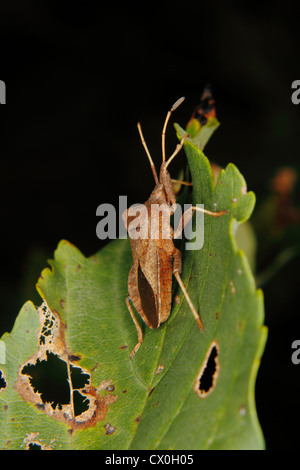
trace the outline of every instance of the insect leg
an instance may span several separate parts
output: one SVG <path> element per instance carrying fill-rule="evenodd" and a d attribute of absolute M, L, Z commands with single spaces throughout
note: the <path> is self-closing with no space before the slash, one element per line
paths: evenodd
<path fill-rule="evenodd" d="M 171 179 L 172 183 L 176 183 L 188 186 L 192 186 L 193 184 L 190 182 L 188 182 L 180 180 L 174 179 L 173 178 Z"/>
<path fill-rule="evenodd" d="M 199 315 L 196 310 L 186 290 L 180 275 L 181 267 L 181 252 L 177 249 L 176 249 L 174 254 L 173 271 L 174 276 L 179 284 L 182 291 L 191 310 L 198 325 L 200 330 L 203 331 L 204 329 L 202 322 Z"/>
<path fill-rule="evenodd" d="M 229 212 L 228 210 L 216 211 L 211 211 L 201 208 L 193 206 L 188 210 L 194 210 L 205 213 L 209 215 L 215 217 L 219 217 L 228 214 Z"/>
<path fill-rule="evenodd" d="M 193 214 L 194 209 L 195 210 L 207 214 L 214 217 L 219 217 L 223 215 L 228 214 L 228 210 L 218 211 L 209 211 L 205 209 L 199 207 L 191 206 L 190 208 L 185 211 L 180 220 L 178 224 L 178 226 L 175 232 L 174 233 L 174 239 L 178 238 L 181 234 L 184 227 L 190 220 Z"/>
<path fill-rule="evenodd" d="M 142 331 L 136 319 L 130 303 L 130 297 L 129 295 L 126 297 L 126 301 L 127 307 L 134 323 L 138 334 L 138 342 L 130 354 L 130 359 L 135 355 L 141 345 L 143 341 L 143 336 Z"/>

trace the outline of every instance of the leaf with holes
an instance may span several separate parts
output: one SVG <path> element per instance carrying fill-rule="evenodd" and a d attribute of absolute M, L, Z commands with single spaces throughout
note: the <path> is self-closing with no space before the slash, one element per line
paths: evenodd
<path fill-rule="evenodd" d="M 5 360 L 0 366 L 0 447 L 10 449 L 40 448 L 65 449 L 237 449 L 263 448 L 264 443 L 255 408 L 254 391 L 255 380 L 266 337 L 266 330 L 263 326 L 263 300 L 261 291 L 257 291 L 246 257 L 238 248 L 235 239 L 236 227 L 249 218 L 254 206 L 254 194 L 247 191 L 245 181 L 235 166 L 230 164 L 220 172 L 215 188 L 210 164 L 199 147 L 199 140 L 187 139 L 185 147 L 193 183 L 193 203 L 202 203 L 208 210 L 228 209 L 230 214 L 217 219 L 204 215 L 204 244 L 201 250 L 185 251 L 182 277 L 195 306 L 200 313 L 205 332 L 200 332 L 192 314 L 178 286 L 174 282 L 174 303 L 169 319 L 154 331 L 143 325 L 144 343 L 131 361 L 128 355 L 137 341 L 136 329 L 126 308 L 127 280 L 132 261 L 129 240 L 113 241 L 94 256 L 87 258 L 69 242 L 60 241 L 50 268 L 43 270 L 37 286 L 43 301 L 37 310 L 30 301 L 21 310 L 11 333 L 3 336 L 0 343 L 5 349 Z M 177 126 L 178 136 L 186 132 Z"/>

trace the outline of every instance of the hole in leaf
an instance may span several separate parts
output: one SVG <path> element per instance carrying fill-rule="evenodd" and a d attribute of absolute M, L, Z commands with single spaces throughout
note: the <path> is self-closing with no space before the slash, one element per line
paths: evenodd
<path fill-rule="evenodd" d="M 26 434 L 26 436 L 23 441 L 26 446 L 26 450 L 53 450 L 53 446 L 51 445 L 48 446 L 44 444 L 39 440 L 37 438 L 39 434 L 39 432 L 31 432 L 33 433 Z M 52 444 L 55 440 L 56 439 L 52 439 Z"/>
<path fill-rule="evenodd" d="M 211 352 L 207 363 L 199 382 L 199 389 L 200 389 L 206 393 L 209 391 L 213 384 L 213 378 L 216 371 L 216 358 L 218 354 L 215 345 L 211 351 Z"/>
<path fill-rule="evenodd" d="M 71 377 L 73 389 L 80 389 L 85 387 L 89 382 L 90 377 L 89 374 L 83 373 L 81 368 L 79 367 L 74 366 L 70 365 L 71 375 Z"/>
<path fill-rule="evenodd" d="M 1 370 L 0 371 L 0 390 L 6 388 L 7 385 L 5 380 L 4 377 L 4 376 Z"/>
<path fill-rule="evenodd" d="M 41 445 L 34 443 L 30 443 L 28 446 L 28 450 L 41 450 Z"/>
<path fill-rule="evenodd" d="M 68 378 L 67 371 L 67 364 L 56 355 L 47 351 L 47 360 L 37 360 L 36 364 L 29 364 L 24 366 L 21 374 L 30 376 L 30 383 L 35 393 L 40 393 L 42 401 L 45 403 L 50 403 L 54 410 L 58 405 L 61 410 L 62 405 L 69 404 L 70 400 L 70 390 L 67 378 Z"/>
<path fill-rule="evenodd" d="M 217 341 L 213 341 L 210 346 L 207 352 L 204 360 L 196 379 L 194 386 L 194 390 L 198 395 L 199 397 L 204 398 L 208 395 L 214 390 L 219 373 L 220 366 L 219 363 L 219 346 Z"/>
<path fill-rule="evenodd" d="M 77 354 L 68 353 L 65 343 L 65 326 L 61 324 L 59 315 L 56 310 L 51 311 L 45 301 L 38 309 L 39 318 L 41 326 L 39 337 L 39 351 L 22 366 L 17 376 L 14 387 L 24 400 L 35 405 L 40 412 L 44 412 L 52 418 L 62 421 L 70 426 L 69 433 L 76 429 L 82 429 L 95 426 L 97 422 L 103 421 L 108 410 L 108 406 L 116 401 L 117 397 L 112 394 L 99 395 L 97 390 L 91 383 L 91 374 L 85 369 L 73 363 L 80 360 L 81 356 Z M 37 433 L 32 433 L 25 438 L 24 443 L 29 444 L 41 444 L 34 439 Z M 47 448 L 41 443 L 42 449 Z M 92 370 L 97 369 L 97 363 Z M 112 382 L 108 380 L 106 384 Z"/>
<path fill-rule="evenodd" d="M 89 409 L 89 405 L 90 401 L 87 397 L 83 396 L 81 393 L 76 390 L 73 393 L 74 413 L 75 417 L 78 416 Z"/>
<path fill-rule="evenodd" d="M 61 410 L 62 406 L 70 403 L 70 386 L 68 380 L 68 372 L 67 363 L 51 352 L 47 351 L 47 360 L 37 360 L 36 364 L 28 364 L 23 367 L 22 374 L 30 376 L 29 380 L 34 392 L 41 394 L 41 400 L 45 403 L 50 403 L 53 410 L 57 407 Z M 89 383 L 90 376 L 82 372 L 81 368 L 70 365 L 72 385 L 73 390 L 82 388 Z M 75 417 L 87 410 L 89 405 L 89 400 L 85 397 L 75 390 L 73 394 Z"/>

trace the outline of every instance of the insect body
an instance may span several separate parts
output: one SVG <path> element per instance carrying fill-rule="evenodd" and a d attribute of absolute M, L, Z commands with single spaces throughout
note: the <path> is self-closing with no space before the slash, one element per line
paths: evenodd
<path fill-rule="evenodd" d="M 211 87 L 208 83 L 203 91 L 201 98 L 200 104 L 196 107 L 192 115 L 187 127 L 194 120 L 192 119 L 197 119 L 202 127 L 206 124 L 209 118 L 215 118 L 216 116 L 215 101 L 212 94 Z"/>
<path fill-rule="evenodd" d="M 141 127 L 138 122 L 139 133 L 150 163 L 156 185 L 149 198 L 144 205 L 135 207 L 136 211 L 140 208 L 141 217 L 132 216 L 129 208 L 124 212 L 123 219 L 129 234 L 133 258 L 133 262 L 128 279 L 128 295 L 126 299 L 127 306 L 136 327 L 138 335 L 138 342 L 131 353 L 130 358 L 136 353 L 143 341 L 142 331 L 135 317 L 130 301 L 132 302 L 136 310 L 148 326 L 155 329 L 159 327 L 161 323 L 167 320 L 170 314 L 172 298 L 172 274 L 176 278 L 181 288 L 200 329 L 203 330 L 203 324 L 189 296 L 181 279 L 181 252 L 175 246 L 173 240 L 179 236 L 184 226 L 191 218 L 194 210 L 198 210 L 217 217 L 227 213 L 227 211 L 213 212 L 193 206 L 187 211 L 183 215 L 175 233 L 170 225 L 170 217 L 176 210 L 176 198 L 173 191 L 172 182 L 167 167 L 183 146 L 188 134 L 184 136 L 169 159 L 166 162 L 165 153 L 165 135 L 168 121 L 173 111 L 180 105 L 184 98 L 180 98 L 172 107 L 168 113 L 164 125 L 162 135 L 162 161 L 159 178 L 142 133 Z M 144 234 L 140 237 L 132 236 L 132 232 Z"/>

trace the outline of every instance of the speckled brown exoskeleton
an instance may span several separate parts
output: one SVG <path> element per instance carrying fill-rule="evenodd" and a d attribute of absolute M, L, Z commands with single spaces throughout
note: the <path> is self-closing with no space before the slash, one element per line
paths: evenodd
<path fill-rule="evenodd" d="M 162 133 L 162 162 L 159 177 L 142 133 L 140 122 L 138 128 L 141 139 L 150 163 L 155 182 L 155 187 L 145 204 L 135 207 L 136 212 L 139 212 L 139 217 L 133 215 L 129 208 L 123 214 L 123 219 L 129 234 L 132 252 L 133 262 L 128 279 L 128 295 L 126 299 L 127 306 L 138 333 L 138 341 L 130 355 L 131 359 L 143 342 L 142 330 L 135 317 L 131 302 L 145 323 L 151 328 L 155 329 L 168 319 L 171 311 L 172 295 L 172 274 L 176 278 L 201 331 L 203 331 L 203 324 L 189 296 L 180 276 L 182 263 L 180 250 L 175 247 L 173 239 L 178 237 L 182 231 L 184 226 L 191 219 L 194 209 L 216 217 L 223 215 L 228 211 L 212 212 L 198 207 L 192 206 L 183 214 L 175 232 L 170 225 L 170 218 L 176 208 L 176 199 L 173 189 L 171 177 L 167 169 L 170 163 L 182 148 L 188 135 L 186 134 L 167 161 L 165 155 L 165 138 L 167 125 L 172 113 L 182 102 L 185 98 L 180 98 L 172 107 L 166 117 Z M 133 237 L 133 231 L 136 235 L 139 231 L 144 233 L 141 237 Z M 160 211 L 153 211 L 158 207 Z"/>

